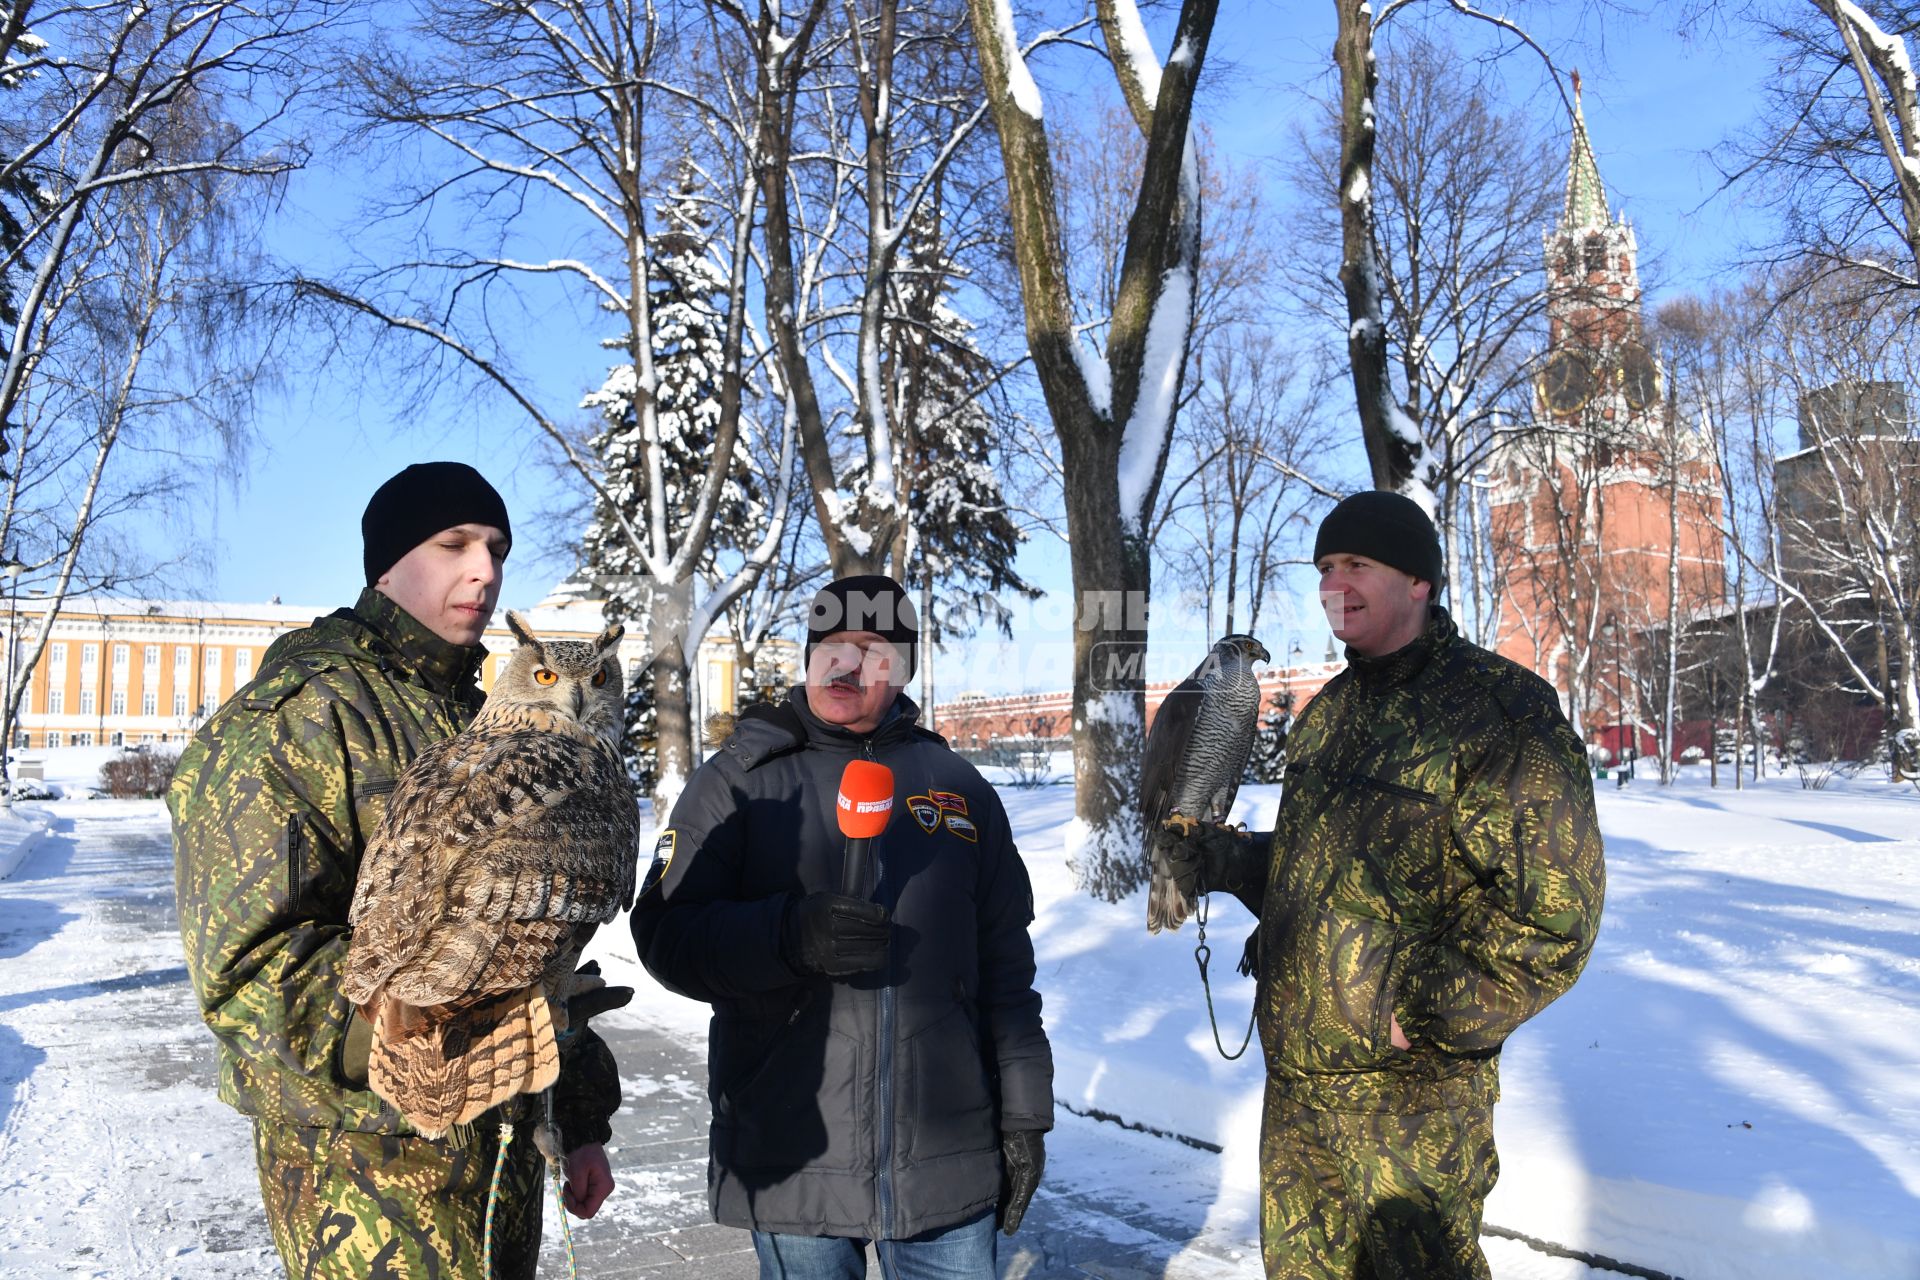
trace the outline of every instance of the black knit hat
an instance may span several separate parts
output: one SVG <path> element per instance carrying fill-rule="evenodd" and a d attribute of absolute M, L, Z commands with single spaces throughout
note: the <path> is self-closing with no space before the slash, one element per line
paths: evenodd
<path fill-rule="evenodd" d="M 1384 491 L 1362 491 L 1340 501 L 1319 526 L 1313 553 L 1315 563 L 1328 553 L 1363 556 L 1429 582 L 1436 598 L 1444 585 L 1442 550 L 1436 528 L 1423 508 L 1402 494 Z"/>
<path fill-rule="evenodd" d="M 500 495 L 478 471 L 464 463 L 444 461 L 412 464 L 383 483 L 370 499 L 361 519 L 365 581 L 370 587 L 399 560 L 433 535 L 460 524 L 490 525 L 507 535 L 509 549 L 512 537 L 506 507 Z"/>
<path fill-rule="evenodd" d="M 899 583 L 886 575 L 855 575 L 834 581 L 817 591 L 810 605 L 805 660 L 809 665 L 816 645 L 835 633 L 866 630 L 895 643 L 904 655 L 906 667 L 903 679 L 910 680 L 915 669 L 919 632 L 917 617 L 908 593 Z"/>

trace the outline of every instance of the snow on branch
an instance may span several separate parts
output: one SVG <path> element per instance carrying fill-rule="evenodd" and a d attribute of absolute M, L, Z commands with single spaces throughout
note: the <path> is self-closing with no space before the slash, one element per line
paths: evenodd
<path fill-rule="evenodd" d="M 995 35 L 998 39 L 1007 66 L 1007 88 L 1011 101 L 1021 113 L 1037 121 L 1043 119 L 1043 99 L 1026 61 L 1018 38 L 1010 0 L 992 0 L 991 12 Z"/>
<path fill-rule="evenodd" d="M 1131 0 L 1102 0 L 1103 23 L 1115 72 L 1128 90 L 1136 90 L 1144 111 L 1136 110 L 1136 117 L 1147 120 L 1159 96 L 1162 70 L 1145 29 L 1137 5 Z M 1184 60 L 1192 57 L 1184 41 L 1175 54 Z"/>
<path fill-rule="evenodd" d="M 1164 273 L 1149 325 L 1134 411 L 1124 430 L 1119 467 L 1119 493 L 1122 517 L 1134 531 L 1144 531 L 1146 497 L 1156 480 L 1172 428 L 1175 405 L 1188 344 L 1194 301 L 1193 277 L 1190 267 L 1183 262 Z"/>

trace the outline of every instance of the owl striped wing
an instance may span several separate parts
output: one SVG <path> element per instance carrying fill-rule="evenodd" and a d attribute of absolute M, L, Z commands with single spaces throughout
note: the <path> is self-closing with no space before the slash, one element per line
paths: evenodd
<path fill-rule="evenodd" d="M 571 936 L 611 920 L 632 901 L 637 853 L 638 814 L 618 752 L 601 742 L 546 731 L 518 730 L 489 735 L 461 734 L 430 747 L 403 776 L 362 864 L 350 918 L 356 932 L 344 988 L 349 998 L 362 1005 L 379 989 L 415 1007 L 445 1005 L 513 991 L 536 980 Z"/>

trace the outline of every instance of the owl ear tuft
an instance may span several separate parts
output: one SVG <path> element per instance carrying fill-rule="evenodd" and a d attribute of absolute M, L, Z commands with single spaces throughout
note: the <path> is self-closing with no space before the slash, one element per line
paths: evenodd
<path fill-rule="evenodd" d="M 596 651 L 602 656 L 615 647 L 624 635 L 624 625 L 616 622 L 600 633 L 592 643 Z"/>
<path fill-rule="evenodd" d="M 533 648 L 544 662 L 545 658 L 544 645 L 534 634 L 524 618 L 517 611 L 508 610 L 506 615 L 509 628 L 522 646 Z"/>

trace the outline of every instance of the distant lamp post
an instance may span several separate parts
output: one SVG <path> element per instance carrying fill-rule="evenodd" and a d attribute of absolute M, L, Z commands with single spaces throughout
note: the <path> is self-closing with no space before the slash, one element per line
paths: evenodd
<path fill-rule="evenodd" d="M 0 559 L 0 574 L 8 580 L 9 620 L 6 634 L 5 691 L 0 703 L 0 806 L 10 807 L 12 794 L 10 765 L 14 746 L 13 709 L 14 705 L 13 688 L 15 657 L 18 648 L 17 631 L 17 589 L 18 579 L 25 566 L 15 558 Z"/>
<path fill-rule="evenodd" d="M 1624 787 L 1631 777 L 1634 751 L 1630 743 L 1631 727 L 1627 722 L 1622 659 L 1623 626 L 1618 622 L 1615 614 L 1609 610 L 1601 629 L 1602 635 L 1610 640 L 1612 645 L 1616 710 L 1615 730 L 1616 744 L 1615 774 L 1617 787 Z"/>

